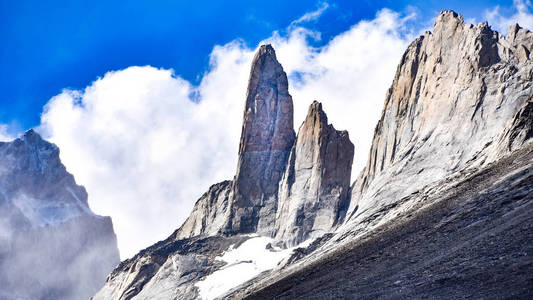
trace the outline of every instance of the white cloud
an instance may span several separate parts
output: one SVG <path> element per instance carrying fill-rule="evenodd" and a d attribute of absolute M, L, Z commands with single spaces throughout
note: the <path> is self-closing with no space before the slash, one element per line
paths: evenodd
<path fill-rule="evenodd" d="M 484 17 L 488 22 L 491 26 L 501 33 L 506 34 L 508 30 L 509 26 L 513 25 L 517 23 L 522 27 L 530 29 L 533 29 L 533 7 L 530 0 L 514 0 L 513 3 L 514 14 L 510 16 L 504 16 L 500 11 L 500 7 L 496 6 L 490 10 L 485 11 Z"/>
<path fill-rule="evenodd" d="M 122 258 L 130 257 L 142 248 L 166 237 L 184 221 L 196 200 L 210 185 L 234 176 L 247 81 L 254 50 L 246 48 L 242 42 L 235 41 L 214 48 L 210 56 L 210 67 L 197 88 L 168 70 L 149 67 L 133 67 L 108 73 L 81 91 L 66 90 L 49 101 L 42 115 L 40 132 L 60 147 L 62 160 L 78 181 L 88 189 L 90 206 L 96 213 L 112 216 Z M 315 99 L 322 101 L 330 121 L 338 129 L 347 129 L 356 147 L 354 169 L 356 174 L 366 161 L 374 127 L 379 117 L 386 91 L 392 82 L 396 67 L 407 44 L 412 38 L 405 23 L 412 16 L 404 17 L 389 10 L 381 10 L 373 20 L 363 21 L 337 36 L 322 48 L 314 48 L 307 42 L 320 34 L 295 26 L 290 27 L 288 37 L 276 33 L 264 41 L 273 43 L 280 61 L 289 75 L 290 91 L 293 96 L 295 109 L 295 124 L 298 129 L 305 116 L 308 105 Z M 189 97 L 194 94 L 194 101 Z"/>
<path fill-rule="evenodd" d="M 4 142 L 13 140 L 16 137 L 14 136 L 8 132 L 8 125 L 4 124 L 0 124 L 0 142 Z"/>
<path fill-rule="evenodd" d="M 78 182 L 86 187 L 89 193 L 89 204 L 94 211 L 100 214 L 112 216 L 121 254 L 125 258 L 135 254 L 138 250 L 166 237 L 183 222 L 188 215 L 196 199 L 212 184 L 225 179 L 231 179 L 236 166 L 238 136 L 240 132 L 241 102 L 244 98 L 247 75 L 244 65 L 248 63 L 251 52 L 247 55 L 237 42 L 214 49 L 211 58 L 213 69 L 203 80 L 199 88 L 201 101 L 197 103 L 190 101 L 189 95 L 195 90 L 189 83 L 173 75 L 172 71 L 147 67 L 131 67 L 124 70 L 108 73 L 83 91 L 73 91 L 67 90 L 51 99 L 44 109 L 40 131 L 61 148 L 61 158 L 68 170 L 74 174 Z"/>
<path fill-rule="evenodd" d="M 307 22 L 314 21 L 318 20 L 323 13 L 329 8 L 329 4 L 326 2 L 321 2 L 316 10 L 306 13 L 296 20 L 292 22 L 291 21 L 291 26 L 294 26 L 302 24 Z"/>

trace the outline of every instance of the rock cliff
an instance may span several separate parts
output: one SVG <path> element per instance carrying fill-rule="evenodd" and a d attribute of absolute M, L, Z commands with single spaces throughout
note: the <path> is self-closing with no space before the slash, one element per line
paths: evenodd
<path fill-rule="evenodd" d="M 287 77 L 276 57 L 274 50 L 269 44 L 260 47 L 253 60 L 247 92 L 239 152 L 238 166 L 232 190 L 231 213 L 224 231 L 228 233 L 240 233 L 257 232 L 271 235 L 277 208 L 277 200 L 278 185 L 286 166 L 288 157 L 295 138 L 295 134 L 293 126 L 293 108 L 292 99 L 288 92 L 288 82 Z"/>
<path fill-rule="evenodd" d="M 87 194 L 84 188 L 76 184 L 73 176 L 66 171 L 59 158 L 59 151 L 56 146 L 43 140 L 35 131 L 31 130 L 12 142 L 0 143 L 0 287 L 0 299 L 72 299 L 89 298 L 103 285 L 106 275 L 119 263 L 119 255 L 111 219 L 95 215 L 88 207 Z"/>
<path fill-rule="evenodd" d="M 474 164 L 483 165 L 502 156 L 494 146 L 509 122 L 533 93 L 533 64 L 528 55 L 533 46 L 533 33 L 516 25 L 511 27 L 506 37 L 491 29 L 487 23 L 469 25 L 464 22 L 461 16 L 452 11 L 443 11 L 436 19 L 433 32 L 427 32 L 410 44 L 402 58 L 391 87 L 387 93 L 381 118 L 376 127 L 367 165 L 355 182 L 349 214 L 360 214 L 392 202 L 452 173 Z"/>
<path fill-rule="evenodd" d="M 141 252 L 133 258 L 125 261 L 111 274 L 105 286 L 94 298 L 99 299 L 140 299 L 157 297 L 174 298 L 192 298 L 201 297 L 197 285 L 207 277 L 216 272 L 233 266 L 223 266 L 217 257 L 258 235 L 273 238 L 269 249 L 264 249 L 269 256 L 284 250 L 273 246 L 291 247 L 332 230 L 343 218 L 348 205 L 348 195 L 354 148 L 346 131 L 337 131 L 328 121 L 320 103 L 313 103 L 296 139 L 293 127 L 293 108 L 292 99 L 288 92 L 287 77 L 277 59 L 273 48 L 268 44 L 259 48 L 253 60 L 245 104 L 242 132 L 238 155 L 237 173 L 232 181 L 226 181 L 213 185 L 196 203 L 191 214 L 181 227 L 167 239 Z M 261 269 L 254 261 L 242 260 L 238 264 L 254 264 Z"/>
<path fill-rule="evenodd" d="M 292 99 L 288 93 L 287 78 L 271 46 L 262 46 L 253 60 L 245 107 L 237 173 L 234 179 L 214 185 L 200 198 L 183 226 L 167 239 L 141 252 L 115 270 L 95 299 L 144 299 L 158 296 L 180 299 L 201 297 L 306 299 L 310 298 L 395 297 L 411 298 L 458 297 L 528 297 L 531 264 L 527 254 L 531 243 L 531 198 L 533 61 L 530 55 L 533 45 L 533 33 L 515 24 L 505 37 L 485 24 L 469 25 L 454 11 L 443 11 L 436 19 L 434 30 L 416 39 L 405 51 L 386 97 L 381 117 L 376 127 L 367 164 L 353 184 L 349 187 L 354 148 L 346 132 L 336 130 L 328 121 L 319 102 L 312 104 L 296 138 L 292 126 Z M 275 264 L 263 268 L 254 260 L 227 258 L 233 254 L 247 251 L 262 256 L 276 256 Z M 259 234 L 271 242 L 253 250 L 243 247 Z M 227 283 L 238 276 L 242 281 Z M 223 270 L 234 270 L 230 277 Z M 247 278 L 244 270 L 254 274 Z"/>
<path fill-rule="evenodd" d="M 242 132 L 238 155 L 237 172 L 233 180 L 213 185 L 197 202 L 190 216 L 175 234 L 176 238 L 188 238 L 199 235 L 208 235 L 223 234 L 227 235 L 253 233 L 268 236 L 275 236 L 282 246 L 293 245 L 328 231 L 342 218 L 347 206 L 350 175 L 353 156 L 353 146 L 349 140 L 347 132 L 336 131 L 333 126 L 327 124 L 327 118 L 318 102 L 313 103 L 296 141 L 293 126 L 293 108 L 292 99 L 288 91 L 287 77 L 276 57 L 274 49 L 269 45 L 262 45 L 253 59 L 245 104 Z M 298 207 L 299 213 L 293 214 L 292 207 Z M 298 230 L 290 229 L 297 224 Z"/>
<path fill-rule="evenodd" d="M 321 104 L 315 101 L 311 104 L 306 118 L 299 130 L 296 142 L 292 148 L 288 165 L 280 185 L 280 194 L 279 207 L 276 219 L 276 239 L 282 241 L 288 246 L 294 246 L 310 238 L 315 238 L 329 232 L 343 217 L 349 201 L 348 194 L 354 151 L 354 147 L 349 139 L 347 131 L 337 131 L 328 121 Z"/>

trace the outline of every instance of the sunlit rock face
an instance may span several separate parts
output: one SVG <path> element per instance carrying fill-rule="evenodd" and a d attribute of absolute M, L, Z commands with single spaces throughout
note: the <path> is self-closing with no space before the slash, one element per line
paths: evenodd
<path fill-rule="evenodd" d="M 271 268 L 290 256 L 292 250 L 288 248 L 330 231 L 342 220 L 347 207 L 349 185 L 354 148 L 346 131 L 337 131 L 329 122 L 318 101 L 313 104 L 296 140 L 293 124 L 293 108 L 292 99 L 288 92 L 287 77 L 277 59 L 273 48 L 268 44 L 259 48 L 253 60 L 245 104 L 241 141 L 239 147 L 237 172 L 233 180 L 214 184 L 196 203 L 188 219 L 168 238 L 142 251 L 131 259 L 124 261 L 110 276 L 105 286 L 96 295 L 94 299 L 143 299 L 155 297 L 186 299 L 199 297 L 203 294 L 213 295 L 214 291 L 225 291 L 225 287 L 214 287 L 216 280 L 208 276 L 222 268 L 254 270 L 258 273 Z M 265 265 L 263 259 L 243 259 L 225 267 L 220 258 L 225 251 L 243 251 L 240 246 L 259 235 L 261 241 L 270 241 L 267 249 L 256 249 L 247 254 L 277 258 Z M 199 291 L 203 287 L 210 286 L 209 291 Z M 244 273 L 238 278 L 251 278 Z M 227 282 L 240 283 L 237 278 Z M 293 213 L 293 205 L 298 213 Z M 219 271 L 215 276 L 221 276 Z"/>
<path fill-rule="evenodd" d="M 456 12 L 444 11 L 436 19 L 434 30 L 416 39 L 406 50 L 386 97 L 381 118 L 376 127 L 367 165 L 353 184 L 349 186 L 354 147 L 345 131 L 337 131 L 328 121 L 320 103 L 313 102 L 296 138 L 293 130 L 292 99 L 288 93 L 287 80 L 271 46 L 262 46 L 254 58 L 246 100 L 237 172 L 233 180 L 215 184 L 198 200 L 190 216 L 179 229 L 168 238 L 142 251 L 115 270 L 95 299 L 149 299 L 160 296 L 166 299 L 191 299 L 206 295 L 201 287 L 212 286 L 207 294 L 229 299 L 252 298 L 258 299 L 359 298 L 447 298 L 451 293 L 461 299 L 467 287 L 479 299 L 497 295 L 503 298 L 527 294 L 527 253 L 530 242 L 531 175 L 533 66 L 530 54 L 533 49 L 533 33 L 514 25 L 505 37 L 491 29 L 486 23 L 468 26 Z M 233 253 L 241 253 L 252 238 L 268 239 L 267 246 L 249 252 L 268 257 L 274 253 L 288 253 L 251 280 L 239 271 L 249 269 L 261 260 L 247 254 L 241 259 L 223 259 Z M 233 277 L 245 278 L 241 285 L 215 285 L 225 269 L 236 270 Z M 480 274 L 496 274 L 502 280 L 485 282 Z M 507 279 L 504 273 L 510 264 L 518 266 Z"/>
<path fill-rule="evenodd" d="M 349 138 L 347 131 L 337 131 L 328 121 L 320 103 L 315 101 L 311 104 L 306 118 L 299 130 L 296 142 L 292 149 L 286 171 L 280 184 L 280 197 L 276 221 L 276 239 L 288 246 L 294 246 L 310 238 L 315 238 L 329 232 L 343 217 L 349 201 L 348 196 L 351 170 L 354 152 L 354 147 Z"/>
<path fill-rule="evenodd" d="M 533 93 L 533 62 L 529 54 L 533 49 L 533 33 L 516 25 L 510 27 L 507 36 L 492 30 L 487 23 L 472 25 L 466 24 L 460 15 L 452 11 L 443 11 L 436 19 L 433 32 L 428 32 L 411 43 L 400 62 L 392 85 L 387 94 L 381 118 L 376 127 L 368 162 L 355 184 L 349 213 L 353 213 L 358 207 L 360 213 L 388 203 L 411 193 L 436 180 L 474 163 L 482 165 L 499 158 L 504 152 L 498 151 L 496 143 L 510 121 Z"/>
<path fill-rule="evenodd" d="M 0 143 L 0 283 L 1 287 L 0 298 L 5 299 L 73 299 L 88 298 L 96 292 L 103 284 L 107 275 L 120 260 L 111 218 L 94 215 L 87 205 L 87 194 L 84 188 L 76 184 L 73 176 L 66 171 L 59 158 L 59 149 L 54 145 L 45 141 L 31 129 L 20 138 L 8 143 Z"/>
<path fill-rule="evenodd" d="M 180 228 L 175 234 L 175 239 L 190 238 L 195 236 L 206 235 L 208 236 L 215 235 L 223 228 L 229 218 L 230 212 L 230 197 L 232 185 L 232 181 L 224 181 L 210 187 L 208 191 L 198 199 L 190 215 Z"/>

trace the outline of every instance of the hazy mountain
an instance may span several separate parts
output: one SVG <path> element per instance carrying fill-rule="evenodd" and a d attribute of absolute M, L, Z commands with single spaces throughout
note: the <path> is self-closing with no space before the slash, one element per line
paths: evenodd
<path fill-rule="evenodd" d="M 59 158 L 59 149 L 54 145 L 45 141 L 31 129 L 21 137 L 11 142 L 0 142 L 0 299 L 88 299 L 102 286 L 107 275 L 119 262 L 119 255 L 111 219 L 95 215 L 88 207 L 87 193 L 83 187 L 76 184 L 73 176 L 66 171 Z"/>

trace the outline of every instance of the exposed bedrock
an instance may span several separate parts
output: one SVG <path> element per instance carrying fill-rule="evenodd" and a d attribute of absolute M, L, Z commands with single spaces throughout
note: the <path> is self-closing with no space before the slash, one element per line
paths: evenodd
<path fill-rule="evenodd" d="M 317 237 L 331 230 L 343 218 L 343 214 L 347 208 L 351 169 L 354 152 L 354 147 L 349 138 L 347 131 L 337 131 L 328 121 L 321 104 L 315 101 L 311 104 L 306 118 L 299 130 L 297 140 L 291 151 L 288 165 L 280 185 L 279 206 L 276 219 L 276 239 L 289 246 L 294 246 L 307 239 Z"/>

